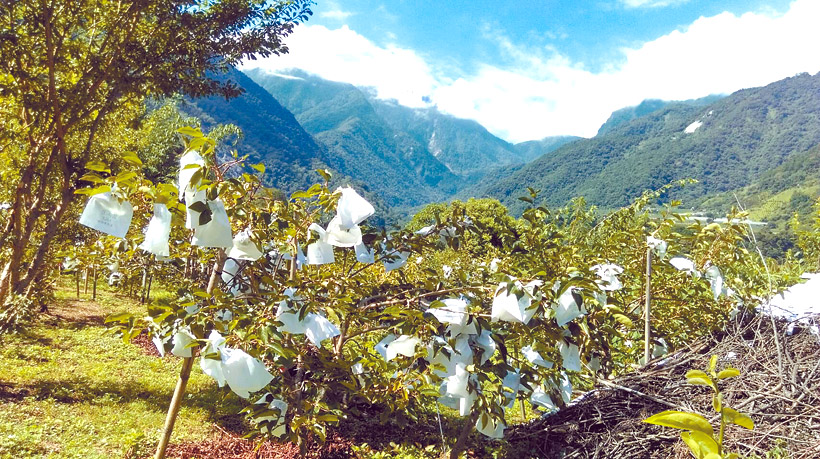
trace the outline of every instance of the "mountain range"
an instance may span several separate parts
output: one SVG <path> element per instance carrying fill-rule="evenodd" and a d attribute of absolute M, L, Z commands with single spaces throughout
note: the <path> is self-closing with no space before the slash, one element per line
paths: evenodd
<path fill-rule="evenodd" d="M 267 165 L 266 183 L 290 192 L 318 181 L 314 168 L 328 168 L 335 172 L 337 183 L 353 183 L 384 208 L 393 210 L 399 218 L 427 203 L 472 196 L 497 198 L 515 212 L 520 211 L 527 186 L 539 189 L 546 205 L 561 205 L 576 196 L 584 196 L 588 202 L 607 208 L 624 205 L 647 189 L 656 188 L 679 178 L 695 178 L 699 182 L 673 193 L 688 206 L 724 213 L 730 203 L 726 196 L 736 190 L 758 204 L 797 187 L 803 195 L 814 189 L 790 179 L 784 191 L 774 186 L 785 177 L 797 177 L 791 172 L 818 166 L 816 145 L 820 144 L 820 75 L 801 74 L 760 88 L 744 89 L 728 96 L 716 96 L 680 102 L 652 100 L 614 112 L 595 137 L 588 139 L 566 136 L 513 144 L 494 136 L 478 123 L 441 113 L 434 107 L 410 108 L 376 98 L 368 89 L 326 80 L 297 71 L 277 75 L 256 69 L 224 75 L 246 90 L 240 97 L 228 101 L 218 98 L 189 100 L 185 110 L 209 123 L 233 123 L 245 131 L 239 149 Z M 810 170 L 805 176 L 814 180 Z"/>

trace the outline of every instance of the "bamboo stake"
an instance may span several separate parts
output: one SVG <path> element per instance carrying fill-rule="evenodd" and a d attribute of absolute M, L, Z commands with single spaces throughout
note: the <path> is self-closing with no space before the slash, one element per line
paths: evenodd
<path fill-rule="evenodd" d="M 162 436 L 156 450 L 155 459 L 164 459 L 166 451 L 181 404 L 190 375 L 193 364 L 194 357 L 187 357 L 183 359 L 183 364 L 177 384 L 169 408 L 166 418 Z M 217 258 L 214 264 L 206 291 L 210 295 L 215 287 L 220 275 L 225 259 L 225 254 L 224 249 L 219 249 L 217 253 Z"/>
<path fill-rule="evenodd" d="M 644 351 L 644 365 L 648 365 L 651 357 L 651 331 L 650 327 L 651 313 L 651 285 L 652 263 L 652 248 L 648 247 L 646 255 L 646 284 L 645 297 L 644 320 L 644 336 L 645 340 Z"/>

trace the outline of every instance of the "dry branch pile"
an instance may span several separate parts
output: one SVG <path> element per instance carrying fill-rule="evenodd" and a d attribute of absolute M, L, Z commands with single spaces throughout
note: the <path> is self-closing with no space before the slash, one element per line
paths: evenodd
<path fill-rule="evenodd" d="M 791 336 L 786 333 L 788 322 L 776 322 L 767 316 L 756 316 L 732 323 L 725 332 L 693 344 L 690 348 L 655 362 L 637 372 L 613 381 L 598 381 L 597 388 L 578 402 L 551 416 L 511 429 L 507 438 L 522 456 L 551 458 L 691 458 L 677 430 L 645 424 L 640 421 L 662 410 L 675 409 L 699 412 L 715 423 L 717 418 L 711 405 L 711 389 L 687 384 L 684 375 L 690 369 L 706 369 L 711 354 L 720 356 L 718 367 L 733 366 L 741 371 L 741 376 L 722 382 L 726 405 L 750 415 L 757 425 L 753 432 L 734 426 L 727 428 L 726 447 L 746 457 L 766 457 L 769 451 L 788 452 L 788 459 L 820 458 L 820 340 L 806 329 L 798 329 Z"/>

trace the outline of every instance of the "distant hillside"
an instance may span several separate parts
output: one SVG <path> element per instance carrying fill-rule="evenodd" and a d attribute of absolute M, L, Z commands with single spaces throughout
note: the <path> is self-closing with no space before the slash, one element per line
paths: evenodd
<path fill-rule="evenodd" d="M 459 180 L 421 144 L 407 134 L 395 130 L 385 122 L 362 91 L 349 84 L 331 82 L 299 73 L 287 77 L 272 75 L 254 68 L 246 73 L 294 113 L 301 125 L 326 147 L 327 155 L 323 158 L 331 168 L 366 182 L 374 192 L 378 192 L 389 205 L 405 208 L 445 199 L 454 192 Z"/>
<path fill-rule="evenodd" d="M 655 99 L 647 99 L 636 106 L 623 108 L 613 112 L 607 120 L 599 129 L 597 133 L 599 136 L 610 132 L 619 126 L 623 124 L 661 109 L 673 104 L 684 105 L 688 105 L 696 107 L 706 106 L 719 100 L 725 96 L 719 95 L 711 95 L 711 96 L 683 101 L 667 101 Z"/>
<path fill-rule="evenodd" d="M 524 162 L 511 144 L 489 133 L 483 126 L 472 120 L 460 119 L 440 113 L 435 109 L 413 109 L 387 101 L 370 99 L 376 111 L 388 125 L 397 131 L 406 133 L 416 141 L 423 145 L 444 165 L 456 175 L 473 180 L 480 178 L 490 169 L 500 166 L 518 164 Z"/>
<path fill-rule="evenodd" d="M 541 157 L 517 171 L 484 186 L 478 194 L 497 198 L 516 209 L 522 208 L 516 198 L 524 194 L 527 185 L 542 190 L 542 196 L 548 204 L 559 205 L 576 196 L 585 196 L 589 202 L 606 207 L 614 207 L 626 204 L 646 189 L 659 187 L 673 180 L 690 177 L 701 182 L 676 193 L 688 205 L 697 205 L 706 195 L 735 189 L 748 185 L 796 153 L 804 152 L 820 143 L 820 75 L 801 74 L 763 87 L 743 90 L 705 106 L 695 106 L 685 103 L 671 103 L 656 111 L 617 126 L 609 132 L 591 139 L 570 143 L 547 155 Z"/>
<path fill-rule="evenodd" d="M 433 108 L 415 109 L 375 98 L 365 91 L 348 84 L 332 82 L 298 71 L 275 75 L 259 69 L 251 69 L 246 73 L 291 111 L 302 126 L 333 154 L 326 159 L 330 165 L 356 177 L 364 177 L 363 172 L 371 171 L 370 176 L 382 177 L 385 183 L 400 191 L 401 196 L 388 198 L 400 205 L 407 205 L 409 201 L 420 203 L 448 199 L 456 192 L 479 180 L 488 172 L 504 166 L 518 165 L 547 152 L 566 139 L 547 140 L 520 148 L 494 136 L 476 122 L 442 114 Z"/>
<path fill-rule="evenodd" d="M 764 173 L 752 184 L 734 191 L 717 194 L 706 198 L 699 208 L 715 215 L 725 215 L 727 211 L 739 201 L 742 206 L 749 210 L 752 219 L 772 223 L 781 229 L 795 213 L 799 214 L 802 221 L 810 221 L 814 212 L 812 206 L 820 193 L 820 144 L 808 151 L 794 154 L 779 166 Z"/>
<path fill-rule="evenodd" d="M 515 151 L 518 152 L 520 158 L 525 162 L 529 162 L 543 155 L 551 152 L 566 144 L 582 139 L 582 137 L 572 136 L 551 136 L 540 140 L 523 142 L 514 145 Z"/>
<path fill-rule="evenodd" d="M 252 162 L 263 162 L 266 167 L 265 179 L 268 185 L 290 192 L 306 187 L 320 179 L 314 170 L 325 166 L 322 160 L 324 153 L 314 140 L 299 124 L 292 114 L 278 103 L 273 97 L 238 70 L 233 70 L 227 74 L 219 76 L 219 79 L 232 81 L 245 90 L 243 94 L 229 101 L 219 97 L 188 99 L 179 108 L 191 115 L 199 117 L 205 125 L 232 123 L 241 128 L 244 134 L 239 147 L 241 152 L 249 155 Z"/>

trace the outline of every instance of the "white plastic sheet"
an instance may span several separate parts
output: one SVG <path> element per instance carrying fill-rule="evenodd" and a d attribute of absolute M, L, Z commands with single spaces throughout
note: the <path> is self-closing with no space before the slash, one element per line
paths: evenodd
<path fill-rule="evenodd" d="M 509 389 L 509 392 L 505 390 L 504 394 L 508 401 L 506 408 L 510 408 L 512 407 L 521 388 L 520 382 L 521 378 L 518 370 L 514 371 L 515 372 L 508 371 L 505 377 L 503 378 L 502 383 L 503 388 Z"/>
<path fill-rule="evenodd" d="M 573 293 L 573 288 L 569 288 L 560 295 L 557 303 L 554 307 L 555 315 L 558 326 L 563 326 L 575 319 L 584 315 L 586 312 L 583 305 L 579 305 Z"/>
<path fill-rule="evenodd" d="M 694 276 L 696 277 L 700 277 L 700 274 L 695 265 L 694 262 L 684 257 L 674 257 L 668 262 L 678 270 Z"/>
<path fill-rule="evenodd" d="M 391 260 L 384 259 L 385 272 L 389 272 L 393 270 L 402 268 L 406 263 L 409 256 L 409 252 L 393 250 L 390 254 Z"/>
<path fill-rule="evenodd" d="M 91 197 L 85 207 L 79 220 L 80 224 L 102 232 L 120 238 L 124 238 L 130 226 L 133 214 L 133 208 L 129 201 L 121 201 L 109 192 L 105 192 Z"/>
<path fill-rule="evenodd" d="M 659 259 L 663 259 L 665 256 L 667 251 L 668 245 L 666 241 L 656 238 L 652 236 L 647 236 L 647 244 L 653 251 Z"/>
<path fill-rule="evenodd" d="M 347 187 L 340 187 L 336 190 L 342 193 L 337 205 L 337 215 L 340 220 L 340 225 L 342 229 L 350 229 L 357 225 L 375 213 L 373 206 L 357 193 L 353 188 Z"/>
<path fill-rule="evenodd" d="M 184 193 L 184 201 L 186 205 L 186 217 L 185 228 L 193 230 L 199 227 L 199 217 L 200 213 L 192 209 L 190 206 L 196 202 L 206 202 L 206 194 L 205 190 L 199 190 L 187 189 Z"/>
<path fill-rule="evenodd" d="M 338 215 L 329 222 L 325 231 L 327 232 L 326 242 L 332 246 L 344 248 L 354 247 L 362 243 L 362 232 L 358 225 L 354 225 L 349 228 L 342 228 L 342 219 Z"/>
<path fill-rule="evenodd" d="M 497 346 L 495 342 L 492 338 L 492 334 L 490 330 L 483 329 L 480 335 L 476 336 L 474 341 L 477 346 L 482 349 L 481 358 L 480 364 L 484 364 L 488 360 L 495 354 Z"/>
<path fill-rule="evenodd" d="M 306 330 L 304 322 L 299 320 L 298 311 L 291 309 L 285 300 L 282 300 L 279 305 L 277 312 L 276 319 L 283 323 L 277 329 L 281 332 L 285 332 L 293 334 L 304 334 Z"/>
<path fill-rule="evenodd" d="M 220 199 L 212 201 L 208 201 L 207 204 L 211 212 L 211 220 L 204 225 L 200 225 L 194 228 L 194 236 L 192 242 L 193 246 L 229 248 L 233 246 L 233 237 L 230 222 L 224 204 Z"/>
<path fill-rule="evenodd" d="M 388 334 L 378 343 L 373 347 L 382 357 L 387 362 L 387 346 L 397 338 L 394 334 Z"/>
<path fill-rule="evenodd" d="M 537 308 L 531 307 L 532 303 L 532 298 L 529 293 L 525 290 L 520 298 L 510 291 L 504 291 L 504 283 L 496 289 L 496 295 L 493 301 L 491 313 L 491 318 L 493 322 L 500 321 L 519 322 L 526 325 L 536 312 Z M 516 286 L 521 289 L 525 288 L 520 282 L 516 282 Z"/>
<path fill-rule="evenodd" d="M 559 388 L 562 398 L 565 403 L 570 403 L 571 399 L 573 388 L 568 376 L 563 370 L 561 373 L 560 387 Z"/>
<path fill-rule="evenodd" d="M 273 410 L 279 410 L 279 415 L 275 417 L 273 416 L 269 416 L 259 417 L 255 419 L 256 422 L 267 421 L 275 421 L 275 425 L 270 431 L 273 436 L 281 437 L 287 432 L 286 418 L 288 407 L 288 403 L 280 399 L 273 398 L 269 404 L 267 401 L 271 394 L 266 394 L 255 403 L 258 404 L 268 404 L 268 409 Z"/>
<path fill-rule="evenodd" d="M 222 370 L 222 364 L 221 357 L 214 359 L 204 357 L 208 354 L 219 353 L 224 346 L 226 340 L 216 330 L 212 330 L 209 336 L 205 347 L 202 352 L 202 356 L 200 360 L 200 365 L 203 373 L 215 379 L 219 387 L 223 387 L 226 383 L 226 380 Z"/>
<path fill-rule="evenodd" d="M 185 358 L 192 357 L 192 348 L 188 347 L 187 346 L 195 341 L 195 338 L 188 327 L 177 330 L 172 339 L 173 346 L 171 353 L 176 356 Z"/>
<path fill-rule="evenodd" d="M 709 280 L 711 289 L 713 294 L 714 300 L 717 301 L 722 294 L 725 294 L 724 279 L 720 270 L 716 265 L 711 265 L 705 272 L 705 277 Z"/>
<path fill-rule="evenodd" d="M 195 149 L 184 154 L 180 159 L 180 168 L 178 176 L 178 183 L 179 199 L 183 198 L 184 194 L 189 188 L 190 183 L 193 176 L 198 169 L 194 167 L 188 168 L 189 165 L 195 165 L 201 167 L 205 165 L 205 162 L 201 155 Z"/>
<path fill-rule="evenodd" d="M 553 363 L 545 360 L 540 354 L 540 353 L 534 350 L 533 346 L 526 346 L 521 349 L 522 353 L 527 360 L 532 364 L 548 368 L 553 368 Z"/>
<path fill-rule="evenodd" d="M 462 299 L 445 299 L 441 301 L 444 303 L 444 307 L 438 308 L 430 308 L 425 311 L 431 314 L 435 317 L 442 323 L 463 326 L 467 323 L 468 315 L 466 314 L 467 302 Z"/>
<path fill-rule="evenodd" d="M 139 248 L 155 255 L 167 257 L 170 256 L 169 240 L 171 228 L 171 221 L 172 217 L 166 205 L 159 203 L 155 203 L 153 207 L 154 212 L 145 231 L 145 240 L 140 244 Z"/>
<path fill-rule="evenodd" d="M 317 347 L 321 346 L 321 342 L 339 335 L 340 331 L 334 324 L 324 317 L 315 313 L 308 313 L 305 318 L 304 325 L 306 337 Z"/>
<path fill-rule="evenodd" d="M 364 264 L 370 264 L 375 262 L 375 254 L 374 250 L 367 247 L 363 242 L 354 246 L 355 253 L 357 261 Z"/>
<path fill-rule="evenodd" d="M 215 379 L 221 388 L 227 383 L 233 392 L 243 398 L 248 398 L 251 393 L 262 389 L 272 381 L 273 377 L 261 362 L 239 349 L 233 349 L 225 346 L 225 339 L 214 329 L 210 334 L 201 359 L 200 365 L 204 373 Z M 206 358 L 205 354 L 219 353 L 219 359 Z"/>
<path fill-rule="evenodd" d="M 227 255 L 228 257 L 239 260 L 255 261 L 263 256 L 263 254 L 251 239 L 249 230 L 244 230 L 237 233 L 232 242 L 232 246 Z"/>
<path fill-rule="evenodd" d="M 623 286 L 617 276 L 623 273 L 623 269 L 621 266 L 614 264 L 600 264 L 590 267 L 600 279 L 596 282 L 601 289 L 605 291 L 613 291 L 621 289 Z"/>
<path fill-rule="evenodd" d="M 226 380 L 232 391 L 242 398 L 246 399 L 250 396 L 250 392 L 255 392 L 260 390 L 267 386 L 273 379 L 273 377 L 261 362 L 239 349 L 234 349 L 223 347 L 221 350 L 222 355 L 223 373 Z"/>
<path fill-rule="evenodd" d="M 317 224 L 315 223 L 310 225 L 309 229 L 317 233 L 319 240 L 309 245 L 307 249 L 307 264 L 312 265 L 317 265 L 333 263 L 335 259 L 332 246 L 328 243 L 328 235 L 326 231 Z"/>
<path fill-rule="evenodd" d="M 545 391 L 543 387 L 539 386 L 540 387 L 536 387 L 531 395 L 530 400 L 533 405 L 541 406 L 550 412 L 557 411 L 557 407 L 552 400 L 549 394 Z"/>
<path fill-rule="evenodd" d="M 445 370 L 433 370 L 437 375 L 444 378 L 455 374 L 457 365 L 461 365 L 465 367 L 473 363 L 473 353 L 469 343 L 469 337 L 461 335 L 455 342 L 455 348 L 451 347 L 443 338 L 437 337 L 436 340 L 443 344 L 439 352 L 434 355 L 434 348 L 432 344 L 428 345 L 427 349 L 428 353 L 427 360 L 432 364 L 442 365 Z"/>
<path fill-rule="evenodd" d="M 408 335 L 402 335 L 386 345 L 386 352 L 385 359 L 388 361 L 392 360 L 399 355 L 410 357 L 414 357 L 416 347 L 421 341 L 419 338 Z"/>
<path fill-rule="evenodd" d="M 580 350 L 578 346 L 574 344 L 565 342 L 564 340 L 559 340 L 557 343 L 557 347 L 562 357 L 562 366 L 567 370 L 581 372 L 580 354 Z"/>
<path fill-rule="evenodd" d="M 481 421 L 485 418 L 481 415 L 475 424 L 478 431 L 489 438 L 498 439 L 503 438 L 506 427 L 505 423 L 490 416 L 487 415 L 486 424 Z"/>
<path fill-rule="evenodd" d="M 455 367 L 455 374 L 446 378 L 447 387 L 446 388 L 446 394 L 454 397 L 465 398 L 469 396 L 469 392 L 468 388 L 469 382 L 469 373 L 466 369 L 466 365 L 460 364 Z"/>

